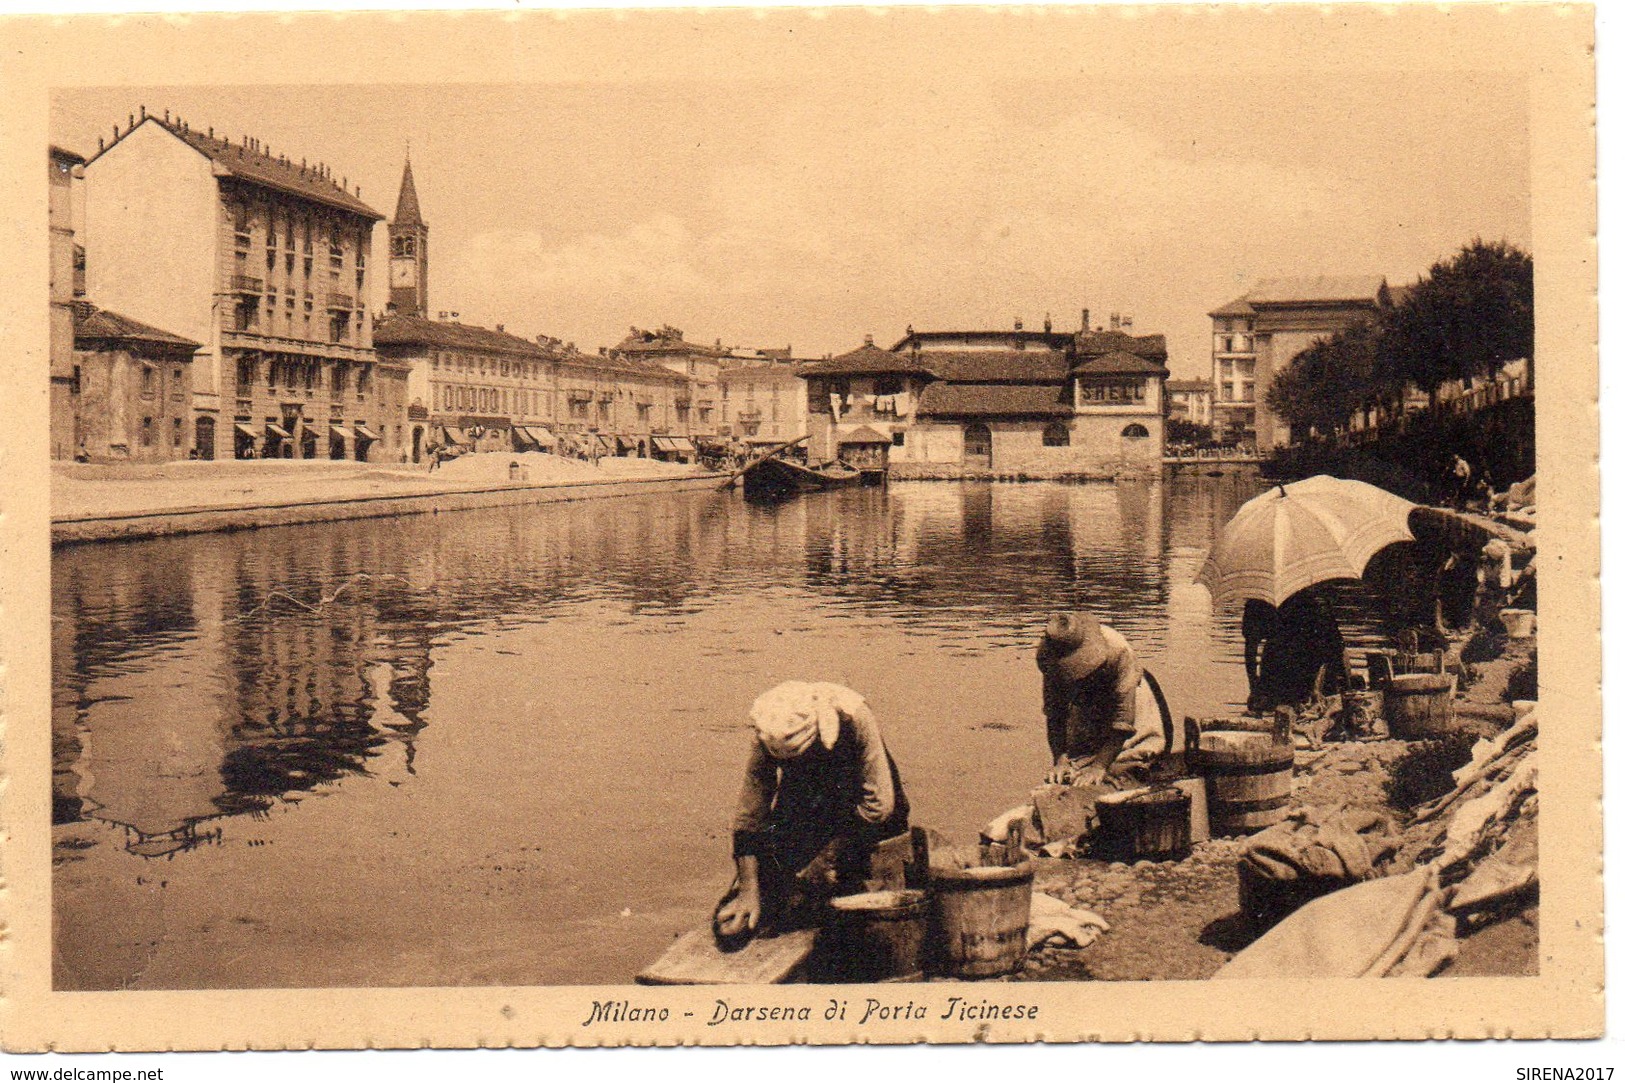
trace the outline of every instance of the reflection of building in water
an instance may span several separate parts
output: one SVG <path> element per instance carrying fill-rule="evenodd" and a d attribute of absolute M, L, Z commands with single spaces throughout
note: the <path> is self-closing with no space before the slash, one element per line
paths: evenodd
<path fill-rule="evenodd" d="M 210 799 L 218 788 L 217 767 L 221 753 L 218 697 L 195 673 L 194 567 L 184 554 L 166 552 L 164 560 L 58 561 L 54 571 L 53 697 L 54 809 L 58 823 L 93 815 L 158 834 L 215 811 Z"/>
<path fill-rule="evenodd" d="M 373 706 L 362 672 L 373 638 L 373 609 L 365 589 L 336 590 L 337 577 L 318 588 L 302 586 L 313 555 L 297 546 L 283 548 L 268 534 L 247 548 L 200 544 L 191 539 L 129 549 L 120 562 L 96 561 L 89 550 L 64 552 L 54 565 L 53 682 L 54 806 L 59 823 L 90 815 L 126 825 L 144 837 L 190 832 L 188 825 L 222 814 L 263 809 L 275 798 L 359 771 L 385 740 L 371 725 Z"/>
<path fill-rule="evenodd" d="M 371 708 L 361 670 L 371 644 L 374 619 L 365 584 L 353 585 L 337 598 L 290 598 L 282 584 L 296 583 L 312 557 L 308 550 L 266 548 L 238 564 L 234 586 L 236 619 L 227 623 L 225 660 L 229 671 L 230 743 L 219 769 L 224 790 L 218 801 L 225 812 L 263 808 L 271 799 L 292 791 L 308 790 L 359 770 L 385 739 L 371 726 Z M 321 594 L 329 597 L 343 580 L 337 576 L 321 580 Z"/>

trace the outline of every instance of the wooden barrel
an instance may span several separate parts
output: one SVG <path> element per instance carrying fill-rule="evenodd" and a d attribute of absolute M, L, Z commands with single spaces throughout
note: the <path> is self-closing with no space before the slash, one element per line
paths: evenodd
<path fill-rule="evenodd" d="M 1157 861 L 1182 858 L 1189 852 L 1191 841 L 1191 798 L 1171 785 L 1102 795 L 1096 800 L 1096 814 L 1100 822 L 1095 837 L 1095 849 L 1101 856 L 1126 861 L 1143 859 Z"/>
<path fill-rule="evenodd" d="M 1272 735 L 1250 732 L 1215 730 L 1200 734 L 1198 767 L 1206 782 L 1209 820 L 1213 835 L 1250 834 L 1283 820 L 1292 795 L 1293 745 L 1280 742 Z"/>
<path fill-rule="evenodd" d="M 961 868 L 931 868 L 934 956 L 935 967 L 951 977 L 982 978 L 1012 973 L 1021 967 L 1026 951 L 1026 937 L 1031 911 L 1033 868 L 1031 861 L 1010 867 L 980 866 Z"/>
<path fill-rule="evenodd" d="M 840 980 L 856 983 L 923 980 L 924 948 L 929 907 L 927 893 L 920 890 L 888 890 L 831 898 L 831 966 Z"/>
<path fill-rule="evenodd" d="M 1454 733 L 1454 703 L 1455 678 L 1449 675 L 1431 674 L 1403 674 L 1395 677 L 1384 692 L 1383 709 L 1392 737 L 1404 740 L 1418 740 Z"/>

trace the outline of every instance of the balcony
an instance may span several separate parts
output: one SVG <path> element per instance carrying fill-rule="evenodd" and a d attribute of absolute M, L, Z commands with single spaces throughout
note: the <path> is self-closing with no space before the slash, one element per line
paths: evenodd
<path fill-rule="evenodd" d="M 349 294 L 330 292 L 327 295 L 327 309 L 331 311 L 352 311 L 355 307 L 354 297 Z"/>
<path fill-rule="evenodd" d="M 252 294 L 257 295 L 263 292 L 264 284 L 262 278 L 238 274 L 232 274 L 229 281 L 229 292 L 237 294 Z"/>

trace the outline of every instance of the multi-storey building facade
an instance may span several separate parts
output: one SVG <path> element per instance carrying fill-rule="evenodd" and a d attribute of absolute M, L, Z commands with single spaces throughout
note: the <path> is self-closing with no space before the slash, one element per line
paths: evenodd
<path fill-rule="evenodd" d="M 83 264 L 73 228 L 75 173 L 85 159 L 72 151 L 53 146 L 49 149 L 50 441 L 52 458 L 96 462 L 158 462 L 188 457 L 192 449 L 191 372 L 198 343 L 97 306 L 84 299 Z"/>
<path fill-rule="evenodd" d="M 72 304 L 73 322 L 71 395 L 68 415 L 72 457 L 86 462 L 158 462 L 188 458 L 192 451 L 192 358 L 200 345 L 80 300 Z"/>
<path fill-rule="evenodd" d="M 1391 302 L 1385 278 L 1371 275 L 1265 279 L 1245 295 L 1210 313 L 1214 328 L 1213 371 L 1214 427 L 1219 438 L 1236 443 L 1253 443 L 1266 450 L 1290 442 L 1290 428 L 1269 409 L 1264 398 L 1275 375 L 1317 339 L 1333 335 L 1364 319 L 1374 318 L 1379 308 Z"/>
<path fill-rule="evenodd" d="M 602 351 L 598 356 L 585 355 L 572 344 L 545 336 L 532 340 L 510 334 L 500 324 L 494 329 L 464 324 L 453 318 L 428 319 L 428 226 L 423 220 L 411 167 L 406 163 L 395 218 L 388 226 L 391 248 L 391 312 L 375 329 L 374 342 L 381 361 L 404 373 L 405 449 L 412 462 L 421 462 L 432 445 L 472 451 L 544 450 L 593 457 L 622 455 L 692 457 L 695 448 L 676 427 L 677 401 L 690 402 L 689 379 L 658 365 Z"/>
<path fill-rule="evenodd" d="M 710 347 L 686 341 L 681 330 L 668 325 L 652 332 L 632 327 L 627 337 L 609 351 L 609 357 L 660 366 L 688 381 L 687 393 L 677 397 L 671 435 L 706 441 L 717 439 L 721 431 L 719 376 L 729 352 L 718 344 Z"/>
<path fill-rule="evenodd" d="M 566 344 L 551 343 L 558 351 L 558 389 L 559 433 L 567 448 L 579 454 L 651 457 L 692 461 L 697 453 L 691 438 L 678 427 L 679 404 L 692 398 L 688 379 L 659 365 L 604 351 L 595 356 L 581 353 Z"/>
<path fill-rule="evenodd" d="M 74 456 L 78 441 L 75 429 L 74 318 L 72 307 L 75 286 L 73 208 L 74 175 L 85 159 L 77 153 L 54 145 L 48 151 L 48 187 L 50 342 L 49 374 L 50 384 L 50 442 L 52 459 L 68 459 Z"/>
<path fill-rule="evenodd" d="M 551 430 L 555 422 L 556 363 L 548 351 L 536 342 L 498 330 L 412 316 L 391 316 L 378 323 L 373 336 L 380 358 L 406 371 L 405 401 L 407 458 L 420 463 L 431 446 L 449 446 L 482 451 L 551 446 Z"/>
<path fill-rule="evenodd" d="M 1169 420 L 1180 420 L 1202 426 L 1210 426 L 1213 420 L 1212 397 L 1213 383 L 1203 380 L 1170 380 L 1165 384 Z"/>
<path fill-rule="evenodd" d="M 1014 331 L 913 332 L 887 351 L 868 341 L 859 350 L 804 367 L 811 420 L 810 456 L 816 460 L 838 457 L 859 466 L 887 467 L 897 475 L 1015 474 L 1104 477 L 1160 470 L 1163 447 L 1162 385 L 1167 376 L 1165 340 L 1159 335 L 1135 336 L 1121 331 L 1073 333 L 1023 330 L 1018 324 Z"/>
<path fill-rule="evenodd" d="M 759 354 L 753 357 L 730 357 L 734 363 L 720 371 L 719 388 L 721 411 L 720 432 L 727 437 L 750 445 L 769 445 L 787 442 L 808 434 L 807 387 L 798 375 L 799 367 L 786 353 L 782 359 Z"/>
<path fill-rule="evenodd" d="M 399 458 L 405 450 L 393 441 L 406 419 L 382 413 L 368 302 L 372 228 L 382 217 L 326 166 L 281 155 L 246 135 L 237 143 L 174 118 L 143 114 L 98 151 L 84 167 L 87 277 L 90 295 L 109 306 L 203 344 L 192 367 L 192 443 L 200 457 Z"/>

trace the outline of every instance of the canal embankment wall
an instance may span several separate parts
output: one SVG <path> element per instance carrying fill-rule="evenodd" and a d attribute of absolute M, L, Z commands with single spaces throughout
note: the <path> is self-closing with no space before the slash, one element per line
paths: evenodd
<path fill-rule="evenodd" d="M 238 504 L 155 509 L 102 515 L 88 514 L 53 516 L 51 531 L 52 547 L 103 541 L 145 539 L 175 535 L 232 531 L 281 526 L 602 499 L 717 489 L 725 475 L 709 473 L 676 477 L 626 478 L 533 484 L 519 483 L 417 493 L 388 493 Z"/>

